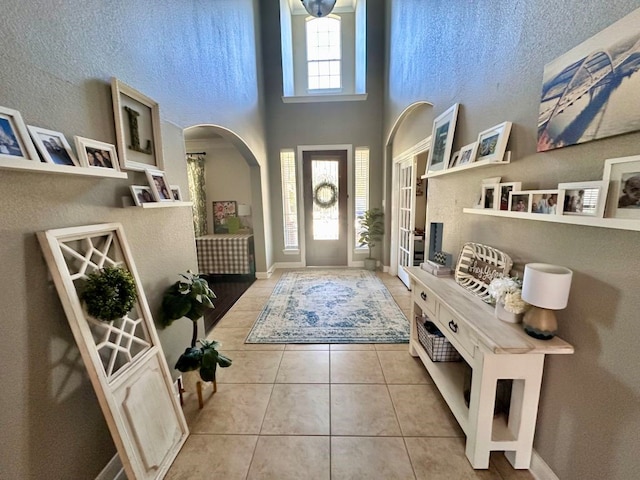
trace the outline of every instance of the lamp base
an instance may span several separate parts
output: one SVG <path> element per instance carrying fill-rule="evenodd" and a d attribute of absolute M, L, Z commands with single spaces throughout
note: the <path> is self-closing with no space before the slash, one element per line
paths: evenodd
<path fill-rule="evenodd" d="M 544 309 L 532 306 L 525 314 L 523 320 L 524 329 L 527 334 L 537 339 L 544 340 L 549 340 L 555 336 L 558 326 L 556 316 L 553 310 Z"/>

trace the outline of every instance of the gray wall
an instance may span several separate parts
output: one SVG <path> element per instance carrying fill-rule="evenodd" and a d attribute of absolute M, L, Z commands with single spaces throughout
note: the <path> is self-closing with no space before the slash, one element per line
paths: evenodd
<path fill-rule="evenodd" d="M 482 178 L 501 175 L 504 181 L 521 181 L 526 189 L 554 189 L 561 182 L 602 179 L 604 159 L 638 154 L 639 132 L 538 154 L 536 148 L 538 109 L 544 65 L 640 6 L 638 1 L 620 0 L 609 2 L 568 0 L 563 2 L 544 0 L 520 2 L 478 2 L 433 0 L 427 6 L 419 0 L 390 0 L 389 65 L 385 132 L 406 106 L 419 99 L 433 102 L 435 116 L 457 101 L 461 104 L 454 150 L 476 139 L 478 132 L 508 119 L 514 123 L 510 144 L 513 155 L 512 164 L 444 176 L 429 180 L 427 220 L 444 222 L 444 250 L 457 254 L 464 242 L 473 241 L 491 245 L 510 253 L 519 269 L 529 262 L 545 262 L 563 265 L 575 270 L 568 308 L 558 313 L 560 336 L 575 346 L 575 355 L 550 357 L 546 365 L 534 448 L 561 479 L 627 479 L 637 477 L 640 422 L 640 374 L 638 368 L 637 339 L 640 335 L 638 283 L 639 259 L 635 253 L 640 237 L 637 232 L 501 218 L 464 215 L 461 208 L 473 206 L 478 197 Z M 409 117 L 400 129 L 416 130 Z"/>
<path fill-rule="evenodd" d="M 115 135 L 109 81 L 113 75 L 160 103 L 165 166 L 169 180 L 187 190 L 182 128 L 199 123 L 221 124 L 240 136 L 266 170 L 257 21 L 257 0 L 180 1 L 154 5 L 138 0 L 44 2 L 5 0 L 0 18 L 0 105 L 19 110 L 27 123 L 63 132 L 71 142 L 75 134 L 115 144 Z M 36 241 L 35 232 L 52 228 L 109 222 L 122 222 L 154 316 L 162 292 L 183 270 L 197 268 L 190 208 L 143 209 L 121 208 L 121 196 L 129 196 L 129 184 L 147 183 L 143 174 L 130 172 L 128 181 L 0 170 L 0 190 L 4 193 L 0 224 L 0 303 L 3 309 L 0 344 L 3 387 L 0 392 L 0 479 L 93 479 L 115 453 L 115 449 Z M 171 368 L 190 339 L 190 324 L 185 320 L 159 333 Z"/>
<path fill-rule="evenodd" d="M 382 146 L 383 52 L 384 48 L 383 17 L 369 13 L 367 24 L 368 45 L 367 68 L 367 90 L 368 96 L 367 101 L 289 104 L 282 103 L 282 80 L 278 0 L 261 1 L 261 12 L 265 74 L 265 96 L 268 121 L 267 126 L 268 150 L 270 170 L 274 262 L 300 262 L 300 256 L 284 255 L 281 182 L 279 154 L 281 149 L 292 148 L 296 150 L 298 145 L 349 144 L 355 146 L 370 146 L 371 207 L 379 206 L 381 201 L 382 169 Z M 382 0 L 368 0 L 367 5 L 368 12 L 374 12 L 382 8 Z"/>

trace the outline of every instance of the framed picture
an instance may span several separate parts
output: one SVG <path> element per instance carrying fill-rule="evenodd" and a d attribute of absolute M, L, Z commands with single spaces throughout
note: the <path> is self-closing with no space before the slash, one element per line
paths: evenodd
<path fill-rule="evenodd" d="M 120 171 L 116 149 L 114 145 L 78 136 L 74 136 L 75 144 L 81 166 L 91 168 L 106 168 Z"/>
<path fill-rule="evenodd" d="M 606 160 L 603 180 L 608 187 L 608 192 L 606 206 L 607 217 L 631 219 L 640 219 L 640 155 L 637 156 L 625 157 Z"/>
<path fill-rule="evenodd" d="M 237 216 L 237 205 L 236 201 L 213 201 L 213 208 L 214 233 L 229 233 L 229 228 L 228 219 Z"/>
<path fill-rule="evenodd" d="M 71 166 L 79 166 L 79 163 L 68 142 L 62 133 L 33 126 L 27 126 L 29 132 L 35 144 L 43 159 L 48 163 Z"/>
<path fill-rule="evenodd" d="M 462 166 L 474 162 L 476 157 L 478 142 L 474 142 L 465 146 L 460 150 L 460 154 L 459 159 L 456 166 Z"/>
<path fill-rule="evenodd" d="M 530 208 L 531 204 L 530 199 L 530 194 L 523 192 L 516 192 L 512 191 L 509 195 L 509 209 L 510 211 L 526 213 L 530 212 Z"/>
<path fill-rule="evenodd" d="M 436 118 L 433 123 L 431 147 L 429 151 L 427 172 L 437 171 L 447 168 L 451 153 L 459 105 L 456 103 Z"/>
<path fill-rule="evenodd" d="M 157 200 L 154 199 L 151 187 L 147 186 L 139 185 L 131 185 L 130 187 L 133 199 L 136 206 L 140 206 L 144 203 L 153 203 Z"/>
<path fill-rule="evenodd" d="M 158 103 L 113 77 L 111 82 L 117 142 L 121 165 L 123 169 L 141 171 L 148 169 L 163 169 L 161 136 L 160 127 L 160 116 Z"/>
<path fill-rule="evenodd" d="M 159 202 L 170 202 L 174 201 L 170 185 L 166 177 L 165 172 L 158 170 L 147 169 L 145 172 L 155 200 Z"/>
<path fill-rule="evenodd" d="M 499 201 L 499 210 L 508 211 L 509 209 L 509 195 L 512 191 L 517 192 L 521 190 L 521 182 L 511 182 L 507 183 L 500 183 L 499 185 L 498 192 L 500 200 Z"/>
<path fill-rule="evenodd" d="M 560 213 L 564 215 L 572 215 L 591 216 L 601 218 L 603 217 L 606 200 L 608 183 L 604 181 L 591 181 L 587 182 L 559 183 L 558 188 L 559 193 L 558 198 L 559 205 L 562 207 Z"/>
<path fill-rule="evenodd" d="M 449 168 L 451 168 L 457 165 L 460 157 L 460 151 L 457 151 L 452 154 L 448 167 Z"/>
<path fill-rule="evenodd" d="M 170 185 L 171 192 L 172 196 L 175 201 L 183 201 L 182 196 L 180 188 L 180 186 L 176 185 Z"/>
<path fill-rule="evenodd" d="M 491 162 L 498 162 L 503 160 L 511 129 L 512 123 L 510 122 L 504 122 L 480 133 L 478 137 L 477 157 L 477 161 L 487 160 Z"/>
<path fill-rule="evenodd" d="M 481 204 L 482 208 L 487 209 L 499 209 L 498 194 L 499 188 L 499 184 L 486 184 L 482 186 L 482 197 Z"/>
<path fill-rule="evenodd" d="M 527 191 L 530 195 L 530 202 L 531 204 L 530 213 L 554 215 L 559 214 L 558 201 L 558 190 L 540 190 L 536 191 Z"/>
<path fill-rule="evenodd" d="M 21 115 L 18 111 L 0 106 L 0 158 L 39 161 L 38 155 Z"/>

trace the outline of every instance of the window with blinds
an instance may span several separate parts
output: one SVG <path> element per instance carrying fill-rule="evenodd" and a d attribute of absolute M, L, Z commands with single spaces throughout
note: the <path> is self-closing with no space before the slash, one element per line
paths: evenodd
<path fill-rule="evenodd" d="M 360 247 L 359 237 L 362 230 L 361 221 L 358 217 L 362 216 L 369 207 L 369 149 L 365 147 L 357 147 L 355 150 L 355 212 L 355 248 L 361 248 L 366 249 L 366 247 Z"/>
<path fill-rule="evenodd" d="M 291 150 L 284 150 L 280 152 L 281 162 L 281 173 L 282 189 L 283 211 L 284 239 L 284 250 L 295 250 L 299 249 L 298 228 L 297 199 L 296 169 L 294 152 Z"/>

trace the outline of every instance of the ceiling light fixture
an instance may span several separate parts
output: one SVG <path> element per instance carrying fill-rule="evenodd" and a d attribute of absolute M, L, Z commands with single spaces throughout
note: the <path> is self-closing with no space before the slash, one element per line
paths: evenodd
<path fill-rule="evenodd" d="M 336 0 L 301 0 L 301 1 L 307 12 L 311 15 L 315 17 L 324 17 L 328 15 L 332 11 L 335 6 Z"/>

